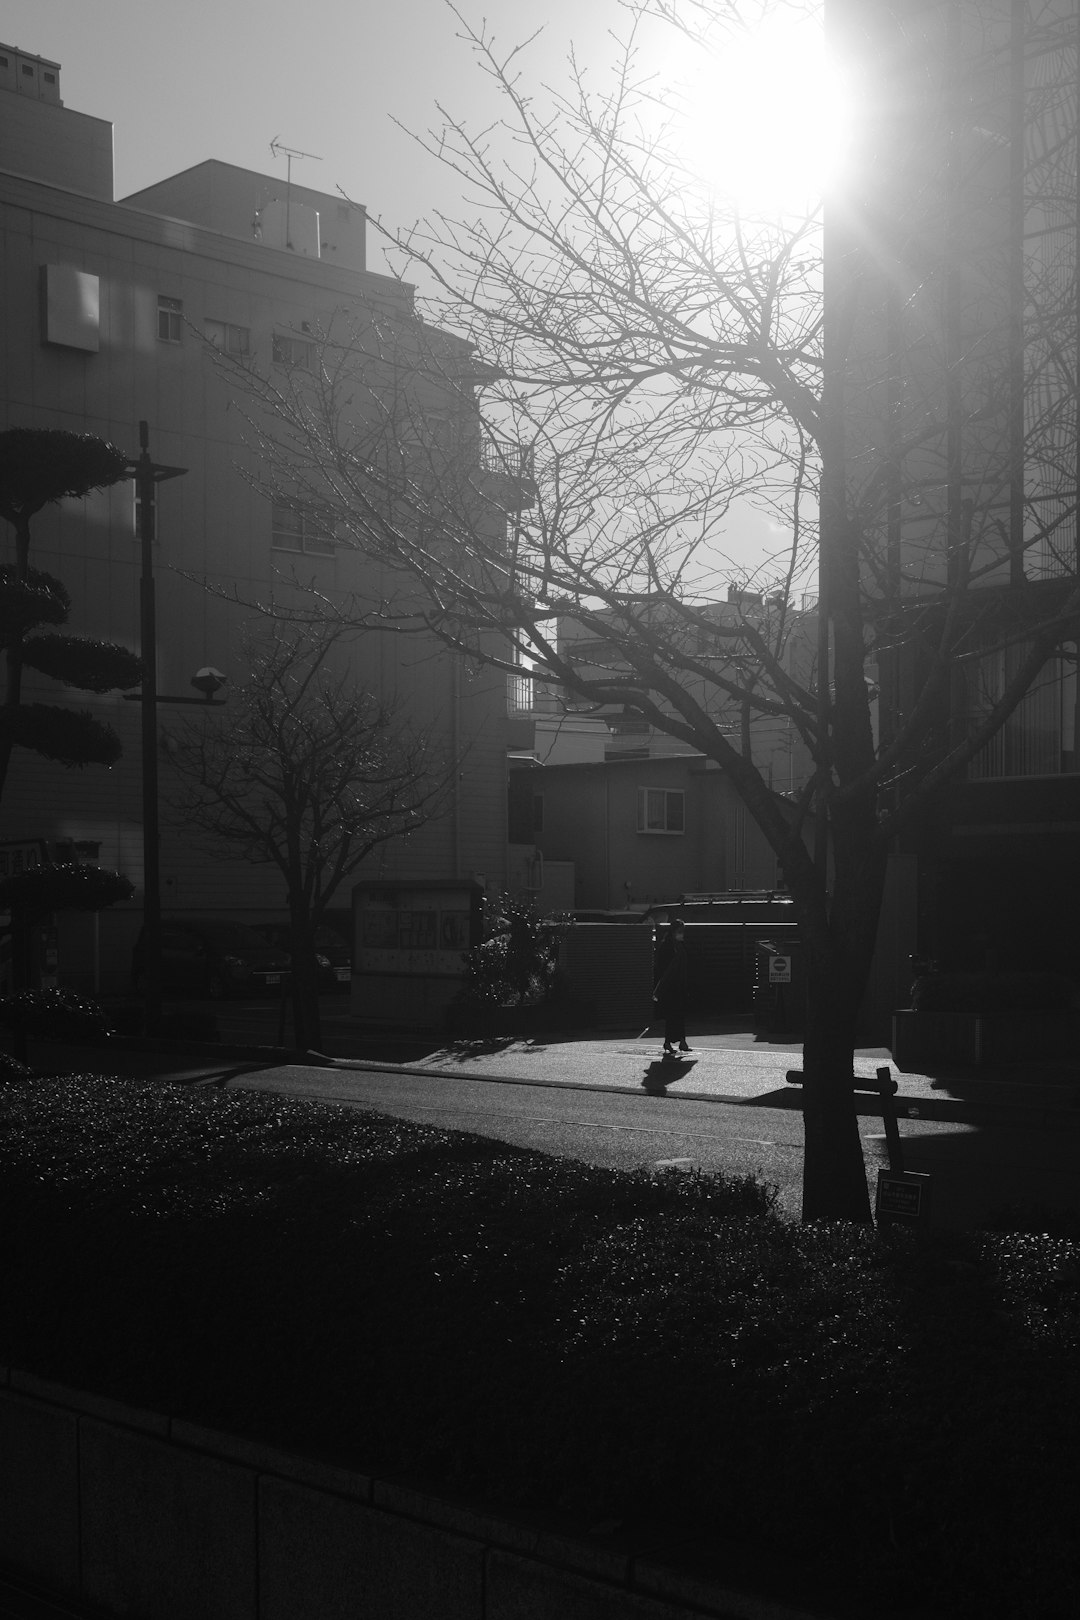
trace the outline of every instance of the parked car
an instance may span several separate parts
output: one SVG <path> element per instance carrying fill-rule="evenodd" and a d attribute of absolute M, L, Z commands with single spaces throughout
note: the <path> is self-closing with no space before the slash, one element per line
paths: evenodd
<path fill-rule="evenodd" d="M 336 929 L 324 924 L 316 929 L 314 942 L 319 973 L 320 989 L 334 990 L 348 986 L 351 976 L 351 952 L 348 943 Z M 288 952 L 291 944 L 289 925 L 284 923 L 260 923 L 253 926 L 263 938 L 277 948 Z"/>
<path fill-rule="evenodd" d="M 266 940 L 249 925 L 236 920 L 208 917 L 162 918 L 161 932 L 162 988 L 166 991 L 206 996 L 214 1000 L 233 996 L 279 990 L 291 964 L 287 953 Z M 133 949 L 132 982 L 136 993 L 141 993 L 144 975 L 144 939 L 141 933 Z"/>

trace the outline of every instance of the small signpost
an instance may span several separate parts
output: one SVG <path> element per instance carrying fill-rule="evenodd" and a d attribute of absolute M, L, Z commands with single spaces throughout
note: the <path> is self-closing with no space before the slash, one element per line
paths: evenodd
<path fill-rule="evenodd" d="M 876 1068 L 874 1081 L 856 1076 L 853 1089 L 858 1092 L 876 1092 L 880 1097 L 889 1163 L 889 1168 L 878 1171 L 875 1211 L 878 1223 L 894 1221 L 920 1225 L 928 1224 L 932 1177 L 927 1173 L 904 1171 L 903 1153 L 894 1098 L 898 1088 L 887 1065 Z M 789 1070 L 785 1076 L 789 1084 L 802 1084 L 804 1078 L 802 1070 Z"/>
<path fill-rule="evenodd" d="M 768 984 L 786 984 L 791 982 L 792 976 L 792 957 L 788 955 L 773 955 L 769 958 L 768 967 Z"/>
<path fill-rule="evenodd" d="M 928 1222 L 931 1186 L 930 1174 L 880 1169 L 878 1173 L 875 1212 L 879 1226 L 884 1222 L 898 1222 L 921 1225 Z"/>

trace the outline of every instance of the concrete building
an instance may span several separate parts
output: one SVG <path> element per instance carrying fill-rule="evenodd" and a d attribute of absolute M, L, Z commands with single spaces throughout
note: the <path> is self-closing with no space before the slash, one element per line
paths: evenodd
<path fill-rule="evenodd" d="M 732 586 L 726 601 L 703 604 L 686 615 L 705 622 L 689 626 L 663 607 L 659 630 L 691 660 L 716 673 L 717 684 L 686 667 L 679 678 L 725 735 L 741 737 L 742 719 L 737 703 L 718 685 L 728 671 L 741 667 L 748 655 L 737 639 L 742 624 L 774 645 L 782 668 L 804 686 L 813 686 L 818 618 L 812 604 L 797 609 Z M 552 680 L 524 675 L 511 691 L 515 749 L 545 765 L 590 760 L 652 759 L 694 753 L 692 746 L 656 726 L 629 703 L 597 702 Z M 752 757 L 770 789 L 791 796 L 805 786 L 811 771 L 808 751 L 788 719 L 759 714 L 750 721 Z M 558 649 L 581 681 L 596 686 L 626 677 L 630 669 L 616 637 L 607 638 L 566 617 L 559 624 Z M 724 627 L 725 635 L 713 637 L 710 626 Z"/>
<path fill-rule="evenodd" d="M 238 402 L 215 364 L 215 350 L 280 381 L 312 365 L 317 334 L 341 319 L 398 320 L 411 312 L 411 288 L 365 269 L 365 210 L 342 199 L 213 160 L 118 202 L 113 198 L 111 125 L 63 106 L 58 64 L 0 45 L 0 228 L 3 244 L 0 314 L 1 427 L 65 428 L 100 435 L 135 457 L 144 420 L 154 461 L 185 471 L 157 489 L 158 692 L 190 695 L 190 675 L 206 664 L 242 680 L 241 633 L 255 603 L 308 586 L 332 599 L 380 599 L 378 571 L 271 499 Z M 494 890 L 505 882 L 505 679 L 474 671 L 430 641 L 370 631 L 356 656 L 357 678 L 462 758 L 449 814 L 400 843 L 386 845 L 362 875 L 438 879 L 478 877 Z M 112 695 L 68 694 L 118 731 L 125 751 L 118 767 L 73 773 L 20 753 L 0 810 L 0 858 L 14 863 L 64 840 L 98 848 L 100 862 L 142 882 L 138 705 Z M 35 520 L 32 563 L 63 579 L 74 601 L 71 630 L 138 647 L 139 550 L 133 485 L 123 483 L 80 502 L 64 501 Z M 270 867 L 206 859 L 169 818 L 168 761 L 162 761 L 162 902 L 168 911 L 220 910 L 252 918 L 280 911 L 284 894 Z M 140 909 L 104 913 L 92 946 L 89 923 L 61 922 L 60 978 L 109 991 L 125 982 Z"/>
<path fill-rule="evenodd" d="M 935 621 L 949 600 L 965 631 L 940 726 L 962 739 L 999 698 L 1027 654 L 1031 626 L 1060 611 L 1077 585 L 1077 360 L 1080 337 L 1077 298 L 1078 11 L 1074 0 L 828 0 L 833 46 L 857 93 L 857 137 L 848 173 L 827 218 L 826 329 L 833 400 L 843 399 L 843 474 L 848 508 L 876 518 L 875 591 L 901 633 L 881 656 L 882 725 L 896 725 L 916 701 Z M 1076 630 L 1065 625 L 1064 641 L 1002 728 L 934 802 L 903 843 L 919 892 L 917 952 L 951 969 L 1064 968 L 1080 980 L 1074 905 L 1080 879 L 1080 765 Z"/>
<path fill-rule="evenodd" d="M 511 772 L 509 786 L 511 850 L 542 855 L 534 880 L 540 908 L 609 911 L 646 908 L 686 893 L 717 893 L 729 890 L 776 890 L 784 887 L 775 856 L 720 768 L 698 753 L 516 768 Z M 565 885 L 565 867 L 572 866 L 572 892 Z M 559 882 L 562 905 L 555 904 L 554 881 Z"/>

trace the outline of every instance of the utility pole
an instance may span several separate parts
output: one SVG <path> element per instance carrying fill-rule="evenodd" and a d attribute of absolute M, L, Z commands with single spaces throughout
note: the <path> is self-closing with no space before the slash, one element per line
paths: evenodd
<path fill-rule="evenodd" d="M 156 610 L 153 564 L 156 488 L 159 482 L 185 474 L 187 469 L 156 464 L 151 459 L 148 447 L 148 422 L 139 422 L 140 457 L 130 468 L 139 497 L 141 523 L 140 650 L 144 671 L 140 695 L 143 845 L 143 939 L 144 1015 L 146 1033 L 154 1033 L 160 1024 L 162 994 L 157 731 Z"/>

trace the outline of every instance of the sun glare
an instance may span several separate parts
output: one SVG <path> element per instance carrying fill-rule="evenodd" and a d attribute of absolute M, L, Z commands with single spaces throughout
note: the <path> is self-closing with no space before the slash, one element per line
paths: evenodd
<path fill-rule="evenodd" d="M 707 63 L 698 66 L 686 90 L 685 113 L 680 134 L 683 161 L 710 190 L 735 202 L 743 211 L 773 214 L 813 210 L 838 171 L 844 147 L 847 98 L 841 76 L 828 60 L 820 19 L 787 17 L 763 25 L 725 43 Z"/>

